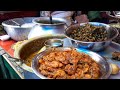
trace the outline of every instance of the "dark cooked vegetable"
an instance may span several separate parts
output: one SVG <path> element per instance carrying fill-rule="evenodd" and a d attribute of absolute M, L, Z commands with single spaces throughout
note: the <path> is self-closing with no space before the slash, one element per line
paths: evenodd
<path fill-rule="evenodd" d="M 115 39 L 111 40 L 117 43 L 120 44 L 120 28 L 117 28 L 117 29 L 119 33 L 118 35 Z"/>
<path fill-rule="evenodd" d="M 113 41 L 119 44 L 120 44 L 120 23 L 111 23 L 110 26 L 116 28 L 117 29 L 119 33 L 117 37 L 116 38 L 111 41 Z"/>
<path fill-rule="evenodd" d="M 75 29 L 71 32 L 70 37 L 76 40 L 84 41 L 89 42 L 95 42 L 104 41 L 108 39 L 107 35 L 107 31 L 106 31 L 105 27 L 101 26 L 95 26 L 90 24 L 86 24 L 83 26 L 81 26 Z"/>

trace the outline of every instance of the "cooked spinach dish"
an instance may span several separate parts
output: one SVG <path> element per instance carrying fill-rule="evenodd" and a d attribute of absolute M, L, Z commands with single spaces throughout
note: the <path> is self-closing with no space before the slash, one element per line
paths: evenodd
<path fill-rule="evenodd" d="M 111 41 L 113 41 L 119 44 L 120 44 L 120 23 L 115 23 L 117 24 L 111 24 L 109 25 L 117 29 L 119 33 L 117 37 L 116 38 Z"/>
<path fill-rule="evenodd" d="M 95 26 L 90 24 L 86 24 L 84 25 L 79 27 L 75 29 L 70 33 L 70 37 L 76 40 L 90 42 L 97 42 L 104 41 L 108 39 L 107 35 L 107 31 L 104 26 Z"/>

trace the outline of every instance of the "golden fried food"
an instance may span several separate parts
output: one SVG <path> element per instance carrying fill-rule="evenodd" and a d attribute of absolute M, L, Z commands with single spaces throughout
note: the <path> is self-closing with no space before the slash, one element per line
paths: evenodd
<path fill-rule="evenodd" d="M 39 61 L 39 71 L 45 76 L 49 78 L 56 79 L 97 79 L 99 78 L 101 74 L 100 72 L 100 68 L 98 64 L 88 55 L 83 53 L 78 52 L 74 49 L 70 50 L 64 51 L 52 51 L 48 54 L 42 57 Z"/>

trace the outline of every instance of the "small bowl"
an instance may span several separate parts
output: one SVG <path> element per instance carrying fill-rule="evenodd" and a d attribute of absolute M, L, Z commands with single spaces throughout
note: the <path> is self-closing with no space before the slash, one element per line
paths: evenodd
<path fill-rule="evenodd" d="M 41 17 L 33 19 L 33 23 L 46 26 L 46 25 L 51 26 L 61 25 L 62 24 L 63 26 L 64 22 L 63 19 L 53 18 L 52 19 L 52 23 L 53 21 L 52 25 L 50 22 L 50 18 L 48 17 Z"/>
<path fill-rule="evenodd" d="M 86 24 L 87 23 L 76 24 L 69 27 L 65 30 L 65 35 L 68 36 L 66 37 L 70 39 L 72 44 L 73 44 L 74 47 L 79 48 L 83 48 L 88 49 L 94 51 L 101 51 L 105 49 L 107 47 L 108 47 L 112 40 L 117 37 L 119 33 L 117 29 L 109 26 L 109 25 L 103 23 L 95 22 L 88 22 L 88 24 L 91 24 L 97 26 L 105 26 L 106 30 L 107 30 L 109 39 L 105 40 L 107 41 L 95 42 L 88 42 L 76 40 L 70 37 L 70 33 L 74 30 L 72 29 L 75 29 Z"/>
<path fill-rule="evenodd" d="M 55 21 L 56 22 L 60 22 L 58 23 L 52 23 L 54 24 L 49 23 L 45 23 L 42 21 L 49 22 L 50 22 L 50 18 L 48 17 L 40 17 L 33 19 L 33 21 L 32 21 L 35 25 L 30 32 L 28 36 L 28 39 L 35 38 L 33 37 L 48 35 L 48 34 L 51 35 L 55 34 L 59 34 L 63 35 L 65 30 L 67 27 L 68 26 L 66 26 L 68 21 L 66 19 L 60 18 L 52 18 L 53 22 Z"/>
<path fill-rule="evenodd" d="M 49 39 L 47 40 L 46 40 L 44 44 L 45 44 L 46 48 L 55 47 L 63 47 L 63 41 L 60 39 Z"/>

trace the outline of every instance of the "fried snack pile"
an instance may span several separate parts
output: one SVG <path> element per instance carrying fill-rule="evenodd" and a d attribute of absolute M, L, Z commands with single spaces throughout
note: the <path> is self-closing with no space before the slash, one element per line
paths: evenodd
<path fill-rule="evenodd" d="M 98 79 L 100 76 L 100 68 L 98 64 L 88 55 L 83 53 L 77 52 L 74 48 L 73 50 L 59 51 L 53 51 L 46 55 L 42 57 L 39 61 L 39 69 L 40 73 L 48 78 L 57 79 Z"/>
<path fill-rule="evenodd" d="M 114 52 L 112 52 L 112 59 L 119 61 L 120 61 L 120 52 L 116 51 Z"/>
<path fill-rule="evenodd" d="M 81 26 L 75 29 L 71 32 L 70 37 L 76 40 L 90 42 L 97 42 L 104 41 L 108 39 L 107 35 L 107 31 L 106 31 L 105 27 L 101 26 L 96 26 L 89 24 L 85 24 L 85 26 Z"/>

